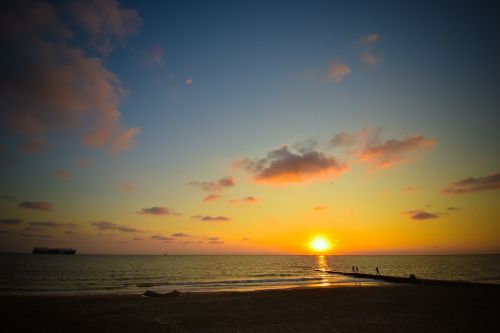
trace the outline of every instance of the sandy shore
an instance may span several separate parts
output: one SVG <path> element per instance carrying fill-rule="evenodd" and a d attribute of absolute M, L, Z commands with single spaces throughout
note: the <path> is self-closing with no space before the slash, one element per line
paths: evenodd
<path fill-rule="evenodd" d="M 343 287 L 220 293 L 187 293 L 173 298 L 150 298 L 132 295 L 98 296 L 1 296 L 0 301 L 2 312 L 2 327 L 9 327 L 11 331 L 64 332 L 492 332 L 500 329 L 500 288 L 485 288 L 397 285 L 372 287 Z"/>

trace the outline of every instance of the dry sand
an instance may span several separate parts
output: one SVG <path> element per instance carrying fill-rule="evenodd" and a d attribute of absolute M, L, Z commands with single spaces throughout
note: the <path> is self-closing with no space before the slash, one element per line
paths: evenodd
<path fill-rule="evenodd" d="M 95 296 L 0 296 L 2 319 L 1 326 L 10 331 L 64 332 L 366 332 L 500 332 L 500 287 L 456 287 L 405 285 L 389 285 L 373 287 L 341 287 L 221 293 L 187 293 L 173 298 L 150 298 L 134 295 Z"/>

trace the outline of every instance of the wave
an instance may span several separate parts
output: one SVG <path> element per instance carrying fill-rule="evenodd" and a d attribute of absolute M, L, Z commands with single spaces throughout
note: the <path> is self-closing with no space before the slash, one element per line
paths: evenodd
<path fill-rule="evenodd" d="M 269 283 L 273 284 L 286 283 L 294 283 L 312 281 L 320 281 L 324 279 L 320 277 L 303 277 L 301 278 L 286 278 L 264 279 L 252 279 L 230 280 L 208 281 L 203 281 L 171 282 L 156 282 L 140 283 L 135 285 L 138 287 L 156 287 L 168 285 L 185 286 L 216 286 L 227 285 L 250 284 L 265 284 Z"/>

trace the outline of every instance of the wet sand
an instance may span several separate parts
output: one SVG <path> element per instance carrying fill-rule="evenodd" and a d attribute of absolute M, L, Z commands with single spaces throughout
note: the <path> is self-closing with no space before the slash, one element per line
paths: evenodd
<path fill-rule="evenodd" d="M 245 292 L 186 293 L 176 297 L 152 298 L 134 295 L 83 296 L 0 296 L 0 304 L 2 311 L 2 327 L 9 327 L 9 331 L 55 332 L 492 332 L 500 329 L 500 287 L 474 287 L 403 285 L 386 285 L 388 286 L 315 288 Z"/>

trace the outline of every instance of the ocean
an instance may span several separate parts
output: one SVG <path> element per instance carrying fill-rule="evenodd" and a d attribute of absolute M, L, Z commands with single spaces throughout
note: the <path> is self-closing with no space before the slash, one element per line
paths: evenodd
<path fill-rule="evenodd" d="M 415 274 L 417 278 L 456 280 L 500 284 L 500 255 L 401 256 L 270 256 L 232 255 L 190 256 L 166 255 L 162 256 L 106 255 L 43 255 L 21 254 L 0 254 L 0 294 L 112 294 L 141 293 L 147 290 L 165 292 L 173 290 L 188 291 L 238 291 L 281 288 L 351 284 L 378 285 L 382 282 L 365 279 L 360 279 L 314 271 L 318 269 L 351 272 L 353 265 L 357 265 L 360 272 L 374 274 L 377 265 L 382 275 L 405 276 Z"/>

